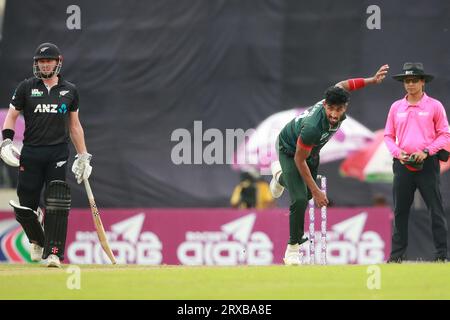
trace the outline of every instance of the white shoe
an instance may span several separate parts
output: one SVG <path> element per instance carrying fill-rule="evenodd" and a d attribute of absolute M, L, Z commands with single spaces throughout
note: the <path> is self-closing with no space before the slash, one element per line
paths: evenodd
<path fill-rule="evenodd" d="M 278 180 L 282 172 L 281 166 L 279 161 L 276 161 L 271 164 L 271 170 L 273 177 L 270 183 L 270 189 L 271 193 L 274 198 L 279 198 L 282 194 L 284 190 L 284 187 L 280 184 Z"/>
<path fill-rule="evenodd" d="M 284 259 L 283 260 L 286 266 L 287 265 L 300 265 L 301 263 L 300 257 L 300 253 L 299 251 L 300 247 L 297 243 L 296 245 L 288 245 L 286 250 Z"/>
<path fill-rule="evenodd" d="M 37 262 L 41 261 L 42 258 L 43 248 L 37 244 L 33 243 L 31 243 L 30 248 L 30 252 L 31 260 Z"/>
<path fill-rule="evenodd" d="M 47 261 L 47 267 L 53 267 L 60 268 L 61 266 L 60 260 L 58 256 L 53 254 L 52 254 L 48 256 Z"/>

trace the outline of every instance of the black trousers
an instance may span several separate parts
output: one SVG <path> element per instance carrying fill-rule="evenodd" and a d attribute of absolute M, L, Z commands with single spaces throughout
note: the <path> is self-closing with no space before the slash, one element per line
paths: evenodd
<path fill-rule="evenodd" d="M 54 180 L 66 180 L 66 175 L 69 152 L 68 144 L 59 144 L 50 146 L 30 146 L 24 145 L 21 152 L 18 180 L 17 194 L 19 199 L 20 205 L 36 210 L 39 206 L 41 193 L 44 186 Z"/>
<path fill-rule="evenodd" d="M 403 259 L 408 243 L 408 224 L 410 209 L 414 199 L 414 192 L 418 189 L 427 207 L 431 214 L 432 230 L 434 244 L 436 249 L 435 258 L 443 258 L 447 257 L 447 233 L 448 229 L 443 207 L 440 189 L 440 168 L 439 161 L 436 156 L 431 156 L 424 160 L 424 165 L 422 171 L 413 172 L 407 169 L 398 159 L 394 159 L 393 169 L 394 175 L 393 189 L 394 211 L 394 226 L 390 259 Z"/>

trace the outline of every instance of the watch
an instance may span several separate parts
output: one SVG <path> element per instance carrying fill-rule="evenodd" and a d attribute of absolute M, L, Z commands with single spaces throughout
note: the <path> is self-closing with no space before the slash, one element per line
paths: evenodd
<path fill-rule="evenodd" d="M 425 148 L 423 151 L 425 154 L 426 152 L 427 158 L 429 155 L 429 150 Z"/>

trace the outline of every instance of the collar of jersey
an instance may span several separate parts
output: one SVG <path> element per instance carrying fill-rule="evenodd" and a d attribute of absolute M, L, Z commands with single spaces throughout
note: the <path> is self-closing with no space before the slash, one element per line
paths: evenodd
<path fill-rule="evenodd" d="M 58 81 L 56 85 L 54 87 L 60 86 L 63 82 L 63 77 L 61 75 L 57 75 L 58 79 Z M 39 83 L 43 85 L 44 87 L 45 85 L 42 79 L 38 79 Z"/>

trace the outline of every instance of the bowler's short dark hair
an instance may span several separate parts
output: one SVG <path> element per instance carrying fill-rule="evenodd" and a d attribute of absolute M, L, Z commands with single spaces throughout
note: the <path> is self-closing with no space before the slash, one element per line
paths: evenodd
<path fill-rule="evenodd" d="M 342 105 L 348 103 L 349 99 L 349 92 L 342 88 L 337 86 L 330 86 L 325 92 L 325 101 L 327 105 Z"/>

